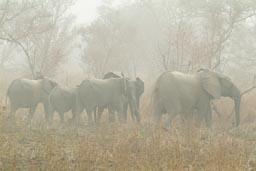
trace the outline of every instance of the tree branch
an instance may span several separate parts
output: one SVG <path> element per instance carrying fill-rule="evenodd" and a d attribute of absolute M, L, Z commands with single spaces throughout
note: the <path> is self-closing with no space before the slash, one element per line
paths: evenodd
<path fill-rule="evenodd" d="M 27 58 L 29 65 L 32 75 L 33 78 L 35 78 L 34 66 L 33 66 L 30 55 L 29 54 L 25 47 L 17 40 L 12 37 L 11 35 L 6 32 L 4 33 L 7 34 L 9 38 L 0 37 L 1 40 L 4 40 L 9 42 L 14 43 L 22 49 Z"/>

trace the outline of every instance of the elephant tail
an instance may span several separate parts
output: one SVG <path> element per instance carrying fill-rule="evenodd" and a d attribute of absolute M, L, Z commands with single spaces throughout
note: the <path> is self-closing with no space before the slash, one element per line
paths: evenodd
<path fill-rule="evenodd" d="M 14 82 L 15 81 L 13 81 L 8 88 L 6 92 L 5 101 L 5 105 L 7 109 L 8 101 L 8 100 L 10 89 L 12 86 Z"/>
<path fill-rule="evenodd" d="M 10 93 L 11 89 L 13 86 L 15 84 L 21 80 L 17 79 L 15 80 L 13 80 L 7 89 L 5 99 L 5 106 L 7 110 L 8 104 L 8 96 L 10 100 Z"/>
<path fill-rule="evenodd" d="M 5 97 L 5 105 L 4 103 L 5 106 L 6 111 L 8 107 L 8 100 L 10 88 L 12 84 L 8 87 Z"/>
<path fill-rule="evenodd" d="M 7 109 L 7 104 L 8 106 L 7 101 L 7 97 L 8 99 L 7 94 L 5 98 L 4 111 L 8 110 Z M 1 110 L 0 112 L 1 114 Z"/>
<path fill-rule="evenodd" d="M 8 97 L 6 93 L 5 100 L 5 105 L 7 108 L 8 103 L 7 105 L 7 99 Z"/>
<path fill-rule="evenodd" d="M 157 85 L 155 85 L 153 91 L 152 90 L 151 101 L 150 99 L 151 107 L 152 105 L 154 109 L 155 105 L 159 100 L 159 87 L 158 89 Z"/>

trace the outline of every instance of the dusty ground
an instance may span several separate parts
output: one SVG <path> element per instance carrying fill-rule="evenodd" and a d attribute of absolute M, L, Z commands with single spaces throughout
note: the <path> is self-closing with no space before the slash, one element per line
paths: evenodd
<path fill-rule="evenodd" d="M 55 117 L 54 126 L 48 127 L 42 116 L 34 118 L 31 125 L 27 124 L 24 114 L 16 114 L 15 122 L 9 122 L 5 113 L 0 116 L 0 170 L 6 171 L 17 170 L 31 170 L 39 171 L 43 170 L 62 171 L 69 170 L 110 171 L 114 170 L 118 171 L 122 170 L 132 171 L 136 170 L 141 171 L 161 171 L 244 171 L 248 170 L 249 165 L 254 166 L 254 157 L 256 159 L 256 124 L 243 124 L 240 128 L 234 129 L 230 127 L 217 127 L 215 122 L 215 128 L 209 130 L 204 127 L 197 127 L 193 124 L 184 127 L 184 123 L 176 124 L 169 131 L 160 127 L 154 127 L 145 121 L 140 125 L 133 124 L 121 125 L 117 123 L 111 125 L 104 122 L 99 126 L 90 127 L 86 126 L 86 118 L 84 117 L 79 127 L 74 127 L 67 122 L 63 125 L 59 123 L 59 119 Z"/>

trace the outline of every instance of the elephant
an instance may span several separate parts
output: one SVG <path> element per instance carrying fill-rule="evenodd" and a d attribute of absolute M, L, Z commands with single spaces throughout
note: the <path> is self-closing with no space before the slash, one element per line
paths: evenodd
<path fill-rule="evenodd" d="M 92 113 L 95 108 L 98 107 L 99 111 L 98 112 L 98 116 L 97 120 L 100 120 L 101 115 L 105 107 L 109 107 L 110 116 L 114 116 L 112 112 L 115 111 L 119 112 L 118 113 L 119 119 L 120 122 L 125 123 L 124 109 L 123 108 L 125 100 L 126 97 L 129 92 L 129 83 L 127 79 L 123 78 L 113 78 L 109 79 L 87 79 L 83 81 L 82 82 L 78 87 L 78 96 L 82 106 L 84 107 L 86 111 L 88 116 L 88 121 L 90 125 L 92 122 Z"/>
<path fill-rule="evenodd" d="M 214 72 L 208 69 L 200 69 L 194 75 L 186 74 L 178 72 L 173 72 L 167 71 L 160 75 L 156 81 L 152 96 L 153 100 L 153 117 L 156 122 L 160 122 L 162 113 L 168 113 L 167 125 L 170 126 L 172 120 L 177 114 L 181 114 L 186 115 L 196 110 L 199 115 L 204 118 L 206 123 L 207 127 L 211 127 L 212 123 L 211 109 L 210 102 L 213 99 L 217 99 L 221 97 L 229 97 L 234 100 L 235 108 L 235 117 L 236 121 L 235 125 L 239 127 L 240 121 L 240 107 L 241 97 L 239 88 L 226 76 L 219 73 Z"/>
<path fill-rule="evenodd" d="M 72 118 L 74 121 L 75 115 L 82 113 L 81 105 L 77 99 L 78 88 L 71 88 L 63 87 L 58 85 L 52 90 L 49 96 L 50 111 L 49 115 L 51 122 L 52 120 L 53 114 L 54 112 L 58 112 L 59 115 L 62 123 L 64 122 L 64 113 L 69 112 L 71 109 L 73 117 Z"/>
<path fill-rule="evenodd" d="M 128 96 L 127 97 L 126 101 L 124 105 L 125 118 L 127 121 L 127 116 L 128 106 L 129 106 L 131 113 L 132 118 L 133 122 L 135 119 L 134 119 L 136 116 L 136 121 L 139 122 L 140 122 L 140 115 L 139 111 L 140 107 L 140 98 L 141 96 L 144 92 L 144 82 L 138 77 L 136 77 L 136 80 L 129 80 L 130 86 L 129 90 L 130 92 Z M 104 75 L 103 79 L 117 78 L 121 78 L 123 74 L 122 73 L 114 72 L 108 72 Z M 132 103 L 135 102 L 137 103 Z M 133 99 L 134 98 L 136 99 Z"/>
<path fill-rule="evenodd" d="M 10 116 L 13 116 L 19 108 L 29 108 L 29 121 L 33 118 L 36 108 L 39 103 L 43 103 L 45 112 L 46 112 L 46 118 L 48 121 L 48 114 L 49 110 L 48 97 L 53 88 L 57 86 L 56 82 L 46 78 L 35 80 L 20 78 L 21 79 L 17 79 L 13 80 L 9 87 L 8 87 L 6 95 L 6 100 L 7 102 L 7 97 L 9 97 L 10 105 Z"/>

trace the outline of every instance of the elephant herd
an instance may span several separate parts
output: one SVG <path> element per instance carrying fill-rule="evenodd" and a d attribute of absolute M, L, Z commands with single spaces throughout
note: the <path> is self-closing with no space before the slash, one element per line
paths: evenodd
<path fill-rule="evenodd" d="M 93 124 L 93 112 L 94 114 L 94 121 L 99 122 L 104 109 L 107 108 L 109 113 L 109 121 L 115 121 L 115 115 L 116 111 L 120 122 L 127 122 L 127 111 L 129 106 L 131 112 L 132 118 L 139 122 L 140 122 L 139 104 L 140 98 L 144 91 L 144 82 L 138 77 L 134 80 L 129 79 L 117 73 L 109 72 L 105 74 L 103 79 L 86 79 L 81 82 L 81 84 L 73 88 L 69 88 L 62 86 L 47 78 L 41 78 L 36 80 L 22 79 L 17 79 L 12 82 L 8 88 L 6 96 L 9 97 L 10 105 L 10 116 L 13 116 L 19 108 L 29 108 L 29 120 L 32 120 L 36 108 L 39 103 L 43 103 L 45 112 L 46 120 L 51 122 L 53 117 L 54 111 L 58 113 L 62 122 L 64 121 L 64 112 L 72 111 L 73 120 L 78 122 L 81 113 L 85 108 L 88 118 L 88 123 Z"/>
<path fill-rule="evenodd" d="M 116 113 L 120 122 L 124 124 L 127 120 L 127 112 L 129 107 L 132 119 L 141 122 L 140 109 L 140 98 L 144 91 L 144 82 L 138 77 L 134 80 L 126 78 L 123 74 L 112 72 L 107 72 L 102 79 L 85 79 L 80 84 L 73 88 L 67 88 L 59 85 L 54 81 L 47 78 L 41 78 L 37 80 L 21 79 L 17 79 L 12 82 L 8 88 L 6 96 L 9 97 L 10 105 L 10 116 L 13 116 L 19 108 L 29 108 L 29 120 L 31 120 L 34 114 L 36 108 L 39 103 L 43 103 L 45 111 L 46 120 L 51 122 L 53 117 L 54 111 L 58 113 L 62 122 L 64 121 L 64 113 L 72 110 L 72 120 L 78 121 L 83 110 L 87 111 L 88 123 L 99 122 L 104 109 L 108 109 L 109 117 L 109 122 L 115 121 Z M 186 74 L 179 72 L 165 72 L 159 76 L 155 83 L 152 93 L 152 99 L 151 103 L 153 108 L 152 114 L 154 121 L 158 123 L 162 120 L 162 115 L 168 114 L 165 122 L 169 127 L 175 115 L 187 116 L 191 113 L 196 113 L 199 118 L 204 119 L 207 126 L 211 128 L 212 122 L 212 113 L 210 104 L 211 100 L 220 98 L 221 96 L 228 97 L 234 100 L 235 108 L 235 112 L 236 126 L 239 126 L 240 120 L 240 105 L 241 97 L 239 89 L 234 84 L 227 76 L 212 71 L 207 69 L 201 69 L 193 74 Z"/>

